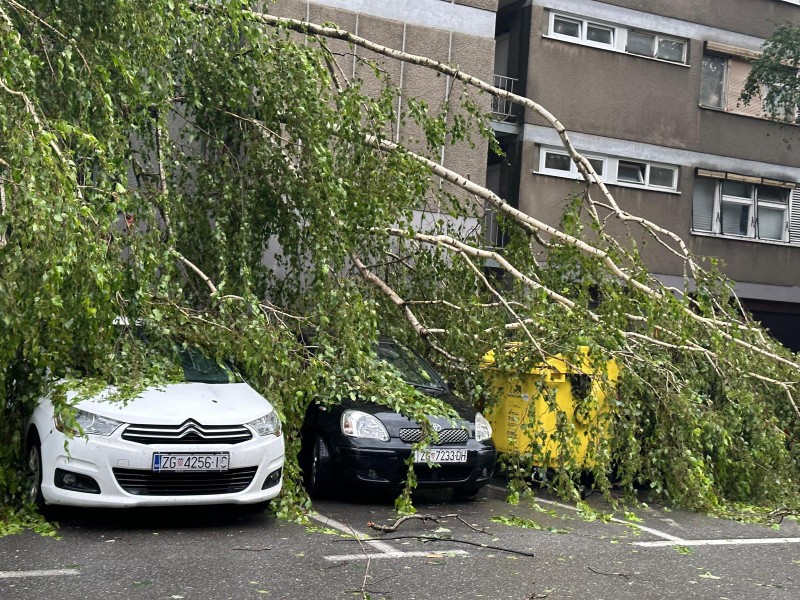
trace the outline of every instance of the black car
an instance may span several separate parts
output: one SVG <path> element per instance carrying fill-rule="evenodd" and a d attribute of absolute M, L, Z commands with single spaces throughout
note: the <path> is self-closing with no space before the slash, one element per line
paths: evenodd
<path fill-rule="evenodd" d="M 366 402 L 349 400 L 327 409 L 318 404 L 312 404 L 307 412 L 303 428 L 303 449 L 301 457 L 307 490 L 314 496 L 323 495 L 335 488 L 364 487 L 398 488 L 404 484 L 408 470 L 406 462 L 412 451 L 412 444 L 421 440 L 422 432 L 419 424 L 386 407 Z M 381 338 L 376 348 L 377 356 L 396 369 L 406 382 L 428 395 L 440 399 L 454 408 L 461 419 L 431 417 L 433 427 L 438 433 L 439 441 L 423 452 L 416 451 L 415 470 L 419 487 L 450 487 L 462 496 L 473 496 L 492 479 L 496 456 L 491 428 L 487 420 L 469 404 L 452 393 L 448 386 L 431 365 L 415 352 L 387 338 Z"/>

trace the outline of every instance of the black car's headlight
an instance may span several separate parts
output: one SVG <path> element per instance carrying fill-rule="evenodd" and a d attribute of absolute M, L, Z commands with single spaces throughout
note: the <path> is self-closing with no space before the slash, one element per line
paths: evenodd
<path fill-rule="evenodd" d="M 120 421 L 104 417 L 78 408 L 75 412 L 75 421 L 80 427 L 72 431 L 73 435 L 79 436 L 83 434 L 103 436 L 108 436 L 124 423 Z M 62 432 L 66 432 L 66 427 L 62 419 L 57 418 L 56 423 L 56 428 Z"/>
<path fill-rule="evenodd" d="M 390 437 L 384 425 L 373 415 L 360 411 L 347 409 L 343 412 L 341 419 L 341 429 L 344 434 L 348 436 L 361 438 L 376 439 L 383 441 L 388 441 Z"/>
<path fill-rule="evenodd" d="M 479 412 L 477 412 L 475 418 L 475 437 L 476 441 L 484 441 L 490 439 L 492 436 L 492 429 L 490 424 L 486 418 Z"/>
<path fill-rule="evenodd" d="M 274 409 L 270 413 L 253 421 L 247 423 L 246 425 L 254 429 L 260 436 L 264 437 L 269 435 L 280 436 L 282 430 L 281 421 Z"/>

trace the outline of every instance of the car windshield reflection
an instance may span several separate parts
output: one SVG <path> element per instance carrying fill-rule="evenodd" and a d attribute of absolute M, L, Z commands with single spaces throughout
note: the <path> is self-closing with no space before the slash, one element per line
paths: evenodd
<path fill-rule="evenodd" d="M 404 347 L 392 343 L 381 342 L 377 349 L 377 356 L 397 370 L 404 381 L 413 386 L 440 391 L 447 391 L 444 383 L 432 369 L 418 356 Z"/>
<path fill-rule="evenodd" d="M 185 381 L 212 384 L 226 384 L 236 382 L 235 374 L 229 369 L 204 355 L 197 348 L 187 348 L 178 350 Z"/>

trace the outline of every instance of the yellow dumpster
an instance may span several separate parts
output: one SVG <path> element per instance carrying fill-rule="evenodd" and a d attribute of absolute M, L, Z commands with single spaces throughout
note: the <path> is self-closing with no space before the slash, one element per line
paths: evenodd
<path fill-rule="evenodd" d="M 616 362 L 610 360 L 605 366 L 605 372 L 590 364 L 587 347 L 581 347 L 581 357 L 571 363 L 559 355 L 535 366 L 524 374 L 511 373 L 497 368 L 494 351 L 484 356 L 484 367 L 488 372 L 490 382 L 498 393 L 499 401 L 485 411 L 493 429 L 493 440 L 498 450 L 504 452 L 530 453 L 537 467 L 571 466 L 581 469 L 590 469 L 595 463 L 595 452 L 598 444 L 607 431 L 608 400 L 606 392 L 616 384 L 619 372 Z M 517 346 L 509 345 L 506 352 L 514 352 Z M 559 431 L 557 425 L 561 420 L 566 426 Z"/>

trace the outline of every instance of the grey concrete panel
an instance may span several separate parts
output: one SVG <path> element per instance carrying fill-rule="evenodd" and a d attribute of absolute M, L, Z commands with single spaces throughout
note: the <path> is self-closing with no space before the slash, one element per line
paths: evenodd
<path fill-rule="evenodd" d="M 357 25 L 357 15 L 351 12 L 322 6 L 311 3 L 309 6 L 309 21 L 316 23 L 334 23 L 340 28 L 352 32 L 356 31 Z M 326 41 L 328 48 L 333 52 L 336 57 L 337 62 L 349 79 L 352 75 L 354 58 L 350 45 L 345 41 L 331 39 Z"/>
<path fill-rule="evenodd" d="M 404 29 L 403 24 L 382 19 L 369 15 L 361 14 L 358 18 L 358 31 L 360 35 L 380 44 L 396 49 L 403 49 Z M 395 60 L 391 60 L 370 51 L 359 48 L 355 51 L 360 58 L 375 62 L 379 67 L 391 80 L 396 85 L 400 85 L 401 63 Z M 364 89 L 369 93 L 375 93 L 379 91 L 382 84 L 375 78 L 371 67 L 359 62 L 356 69 L 356 75 L 364 80 Z"/>
<path fill-rule="evenodd" d="M 459 4 L 453 4 L 439 0 L 315 0 L 315 3 L 380 17 L 384 19 L 406 22 L 411 24 L 490 38 L 494 38 L 495 13 Z"/>
<path fill-rule="evenodd" d="M 498 0 L 454 0 L 453 3 L 458 5 L 462 5 L 476 8 L 484 10 L 496 12 L 498 7 Z"/>
<path fill-rule="evenodd" d="M 277 0 L 274 4 L 270 4 L 265 7 L 265 11 L 272 15 L 280 17 L 288 17 L 298 19 L 305 19 L 307 15 L 308 2 L 304 0 Z"/>
<path fill-rule="evenodd" d="M 493 73 L 494 42 L 470 36 L 453 34 L 451 63 L 458 66 L 460 70 L 491 82 Z M 487 143 L 481 138 L 475 137 L 476 146 L 474 149 L 465 144 L 445 148 L 445 166 L 465 175 L 469 174 L 471 180 L 482 185 L 485 181 L 486 169 Z M 479 103 L 488 111 L 491 106 L 491 97 L 485 94 L 480 94 L 473 88 L 467 88 L 472 100 Z M 463 84 L 459 83 L 453 87 L 451 95 L 456 101 L 464 88 Z"/>

